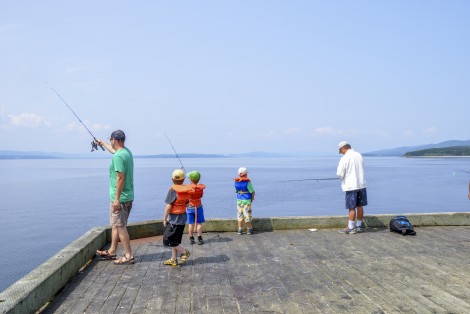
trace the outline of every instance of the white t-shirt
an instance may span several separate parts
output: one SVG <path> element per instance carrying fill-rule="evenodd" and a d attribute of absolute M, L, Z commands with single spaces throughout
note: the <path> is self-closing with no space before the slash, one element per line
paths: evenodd
<path fill-rule="evenodd" d="M 343 191 L 349 191 L 361 189 L 365 188 L 366 184 L 364 172 L 364 161 L 362 155 L 352 149 L 348 149 L 344 156 L 340 159 L 337 170 L 337 175 L 341 180 L 341 186 Z"/>

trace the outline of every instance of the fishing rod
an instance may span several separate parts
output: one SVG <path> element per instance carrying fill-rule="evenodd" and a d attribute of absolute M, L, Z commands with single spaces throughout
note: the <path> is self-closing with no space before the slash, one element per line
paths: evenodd
<path fill-rule="evenodd" d="M 186 175 L 186 171 L 182 162 L 178 154 L 171 141 L 169 137 L 166 133 L 164 133 L 167 139 L 175 154 L 175 155 L 179 161 L 181 166 L 181 168 L 184 172 Z M 213 220 L 212 222 L 212 219 L 208 219 L 210 222 L 212 226 L 213 232 L 217 233 L 215 237 L 219 238 L 220 236 L 218 232 L 216 232 L 217 228 L 216 230 Z M 195 227 L 197 233 L 197 208 L 195 208 L 195 214 L 196 212 L 195 219 Z M 212 241 L 214 238 L 213 236 Z"/>
<path fill-rule="evenodd" d="M 311 181 L 321 181 L 334 180 L 338 180 L 338 178 L 313 178 L 311 179 L 301 179 L 287 180 L 281 181 L 284 182 L 294 182 Z"/>
<path fill-rule="evenodd" d="M 95 140 L 91 142 L 92 149 L 91 147 L 91 152 L 95 151 L 93 150 L 98 150 L 98 144 L 104 152 L 104 150 L 105 150 L 103 146 L 99 144 L 98 143 L 96 138 L 82 121 L 69 105 L 59 93 L 51 86 L 50 85 L 51 90 L 56 94 L 69 109 L 75 116 L 78 120 L 84 127 L 92 137 Z"/>
<path fill-rule="evenodd" d="M 167 134 L 165 132 L 165 135 L 168 140 L 168 141 L 170 144 L 175 154 L 181 165 L 181 168 L 184 172 L 186 175 L 186 171 L 182 162 L 171 141 Z"/>

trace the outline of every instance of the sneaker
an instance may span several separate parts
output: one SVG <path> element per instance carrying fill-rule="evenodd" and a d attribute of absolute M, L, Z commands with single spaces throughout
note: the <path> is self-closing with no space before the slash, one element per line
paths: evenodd
<path fill-rule="evenodd" d="M 182 255 L 181 255 L 179 264 L 181 265 L 185 264 L 187 259 L 188 259 L 191 254 L 189 250 L 185 250 L 187 251 Z"/>
<path fill-rule="evenodd" d="M 177 259 L 174 260 L 170 258 L 170 259 L 167 260 L 162 263 L 165 265 L 174 266 L 178 266 L 178 262 Z"/>
<path fill-rule="evenodd" d="M 195 240 L 193 236 L 191 236 L 190 238 L 190 242 L 191 246 L 193 244 L 195 244 Z"/>
<path fill-rule="evenodd" d="M 248 228 L 247 230 L 247 234 L 250 235 L 254 234 L 253 233 L 253 229 L 252 228 Z"/>
<path fill-rule="evenodd" d="M 238 235 L 242 235 L 243 233 L 243 232 L 242 228 L 239 228 L 237 233 Z"/>
<path fill-rule="evenodd" d="M 346 227 L 346 228 L 339 231 L 340 233 L 347 234 L 355 234 L 356 232 L 355 228 L 349 229 L 349 227 Z"/>
<path fill-rule="evenodd" d="M 198 239 L 198 245 L 203 245 L 204 243 L 204 242 L 201 236 L 199 236 Z"/>
<path fill-rule="evenodd" d="M 357 232 L 355 233 L 360 233 L 365 232 L 365 227 L 366 226 L 362 225 L 358 227 L 356 227 L 355 231 Z"/>

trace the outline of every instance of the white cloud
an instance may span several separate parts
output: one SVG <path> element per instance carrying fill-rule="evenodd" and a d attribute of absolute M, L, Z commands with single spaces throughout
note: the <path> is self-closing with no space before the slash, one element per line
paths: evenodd
<path fill-rule="evenodd" d="M 291 128 L 287 129 L 281 132 L 284 134 L 289 135 L 297 134 L 301 132 L 301 129 L 299 128 Z"/>
<path fill-rule="evenodd" d="M 409 129 L 407 130 L 405 130 L 402 134 L 403 137 L 406 138 L 414 138 L 415 136 L 414 131 Z"/>
<path fill-rule="evenodd" d="M 254 138 L 269 139 L 275 139 L 288 138 L 288 137 L 296 135 L 301 134 L 302 130 L 300 128 L 292 127 L 294 128 L 290 128 L 282 130 L 269 130 L 267 131 L 254 134 Z"/>
<path fill-rule="evenodd" d="M 427 134 L 436 134 L 437 132 L 437 128 L 435 127 L 430 127 L 425 129 L 424 130 L 423 128 L 422 133 Z"/>
<path fill-rule="evenodd" d="M 320 135 L 333 135 L 335 134 L 335 130 L 333 128 L 329 127 L 319 127 L 314 129 L 314 133 Z"/>
<path fill-rule="evenodd" d="M 331 127 L 318 127 L 313 130 L 313 135 L 316 136 L 333 136 L 350 137 L 354 137 L 360 134 L 360 131 L 359 131 L 355 129 L 335 129 Z"/>
<path fill-rule="evenodd" d="M 380 138 L 388 139 L 392 138 L 392 136 L 389 132 L 382 130 L 372 130 L 370 133 L 374 135 L 379 137 Z"/>
<path fill-rule="evenodd" d="M 35 128 L 43 126 L 50 127 L 52 124 L 50 120 L 43 116 L 32 113 L 22 113 L 18 115 L 8 115 L 10 124 L 16 127 L 22 127 Z"/>
<path fill-rule="evenodd" d="M 279 133 L 273 130 L 271 130 L 264 132 L 255 134 L 254 137 L 257 138 L 265 138 L 263 139 L 270 138 L 275 138 L 279 136 Z"/>
<path fill-rule="evenodd" d="M 109 131 L 111 128 L 111 126 L 106 124 L 92 123 L 86 120 L 83 122 L 91 132 Z M 65 127 L 66 130 L 76 132 L 76 131 L 84 133 L 88 133 L 84 126 L 79 122 L 73 122 L 66 124 Z"/>

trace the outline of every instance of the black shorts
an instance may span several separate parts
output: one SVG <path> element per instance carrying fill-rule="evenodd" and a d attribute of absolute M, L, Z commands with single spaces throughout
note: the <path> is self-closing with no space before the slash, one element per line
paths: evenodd
<path fill-rule="evenodd" d="M 168 223 L 164 231 L 163 240 L 163 244 L 166 246 L 175 247 L 180 245 L 185 227 L 185 225 L 175 225 Z"/>

